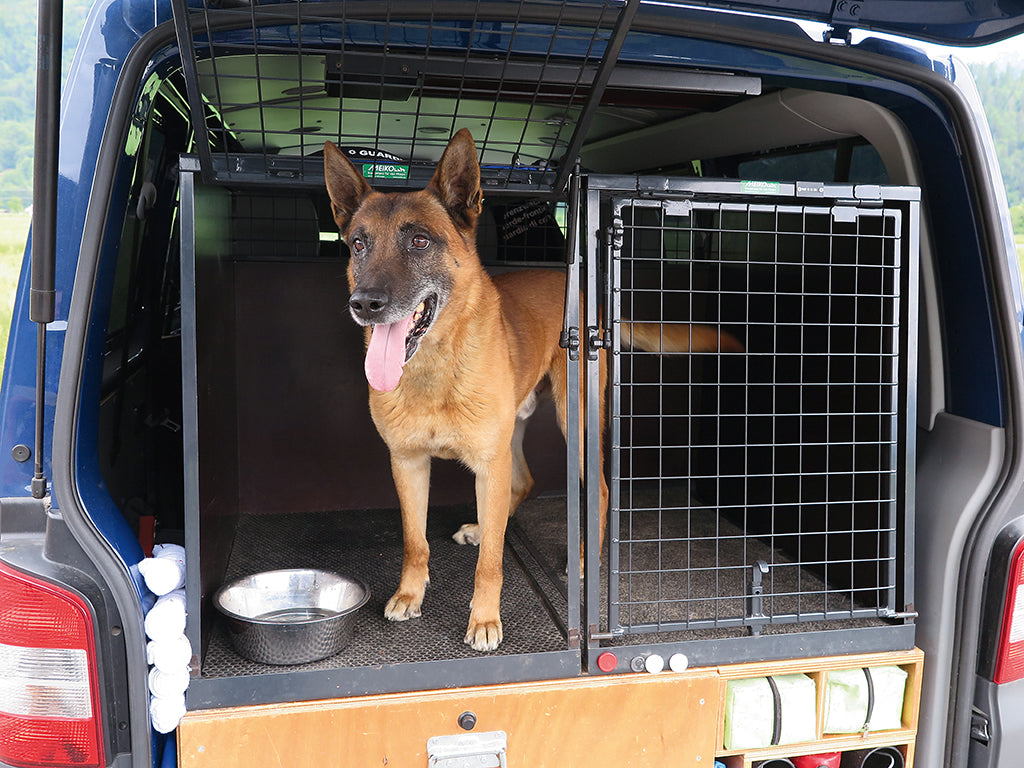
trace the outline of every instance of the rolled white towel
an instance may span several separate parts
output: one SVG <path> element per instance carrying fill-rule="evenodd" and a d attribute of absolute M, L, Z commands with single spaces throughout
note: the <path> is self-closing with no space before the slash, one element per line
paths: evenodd
<path fill-rule="evenodd" d="M 176 637 L 184 633 L 186 622 L 186 605 L 185 590 L 179 589 L 159 598 L 146 616 L 144 623 L 146 635 L 152 640 Z"/>
<path fill-rule="evenodd" d="M 163 544 L 154 546 L 153 551 L 153 557 L 143 559 L 138 566 L 145 582 L 150 591 L 159 596 L 167 594 L 182 587 L 185 582 L 185 549 L 178 544 Z"/>
<path fill-rule="evenodd" d="M 161 696 L 151 696 L 150 707 L 151 721 L 154 729 L 161 733 L 169 733 L 175 729 L 186 712 L 185 697 L 183 693 L 178 695 L 169 697 Z"/>
<path fill-rule="evenodd" d="M 190 675 L 186 667 L 172 672 L 164 671 L 152 666 L 149 673 L 148 680 L 149 691 L 156 697 L 173 697 L 184 693 L 190 683 Z"/>
<path fill-rule="evenodd" d="M 185 634 L 174 637 L 151 640 L 147 643 L 147 663 L 162 670 L 172 672 L 182 669 L 188 669 L 192 656 L 192 650 L 190 642 Z"/>

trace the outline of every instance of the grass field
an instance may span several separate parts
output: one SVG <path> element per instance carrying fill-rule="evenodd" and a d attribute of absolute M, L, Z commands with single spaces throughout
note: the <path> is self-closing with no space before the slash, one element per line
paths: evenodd
<path fill-rule="evenodd" d="M 18 282 L 30 219 L 30 215 L 26 213 L 20 214 L 0 213 L 0 377 L 2 372 L 11 320 L 15 289 Z"/>

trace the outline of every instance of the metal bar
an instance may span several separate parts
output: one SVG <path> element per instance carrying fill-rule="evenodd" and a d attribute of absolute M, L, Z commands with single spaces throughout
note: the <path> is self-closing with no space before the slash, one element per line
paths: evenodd
<path fill-rule="evenodd" d="M 55 319 L 55 285 L 60 98 L 63 9 L 62 0 L 39 0 L 37 14 L 37 44 L 35 122 L 33 175 L 33 214 L 31 241 L 31 275 L 29 312 L 30 320 L 37 323 L 36 399 L 34 449 L 34 474 L 31 484 L 32 497 L 39 499 L 46 497 L 48 483 L 44 473 L 46 362 L 46 325 Z"/>
<path fill-rule="evenodd" d="M 602 553 L 599 530 L 600 500 L 599 496 L 601 467 L 599 459 L 603 437 L 600 428 L 601 419 L 599 397 L 600 378 L 599 362 L 596 356 L 590 354 L 589 346 L 584 340 L 584 384 L 586 416 L 584 423 L 584 468 L 585 516 L 583 521 L 584 541 L 584 591 L 587 635 L 585 639 L 589 657 L 595 653 L 598 645 L 591 636 L 600 626 L 600 570 Z M 600 219 L 600 194 L 586 189 L 583 198 L 585 204 L 583 225 L 586 238 L 581 258 L 583 270 L 583 288 L 585 319 L 581 319 L 581 339 L 588 340 L 589 328 L 596 327 L 598 296 L 597 290 L 598 226 Z"/>
<path fill-rule="evenodd" d="M 891 613 L 880 608 L 876 609 L 839 610 L 810 612 L 802 614 L 789 614 L 773 616 L 769 619 L 753 620 L 749 618 L 736 618 L 696 619 L 627 625 L 612 627 L 613 636 L 644 635 L 672 632 L 762 626 L 769 623 L 775 625 L 802 623 L 814 623 L 831 620 L 838 621 L 864 619 L 891 618 Z M 761 636 L 755 633 L 754 637 Z"/>
<path fill-rule="evenodd" d="M 592 119 L 600 105 L 604 93 L 616 65 L 620 53 L 633 20 L 640 6 L 640 0 L 628 0 L 621 9 L 614 29 L 595 77 L 586 102 L 577 120 L 572 137 L 559 164 L 559 169 L 553 187 L 557 191 L 563 189 L 568 181 L 568 177 L 578 158 Z"/>
<path fill-rule="evenodd" d="M 579 643 L 582 625 L 580 596 L 581 576 L 581 539 L 580 535 L 581 503 L 580 483 L 583 467 L 583 456 L 578 447 L 582 445 L 581 399 L 579 345 L 580 309 L 580 266 L 583 259 L 583 223 L 586 219 L 582 206 L 585 199 L 583 179 L 577 172 L 570 178 L 567 229 L 569 235 L 564 339 L 569 343 L 575 331 L 575 348 L 567 347 L 566 405 L 567 483 L 567 569 L 568 628 L 570 633 L 570 647 Z"/>
<path fill-rule="evenodd" d="M 917 430 L 916 425 L 918 380 L 918 324 L 920 252 L 920 202 L 912 201 L 908 207 L 908 215 L 904 222 L 907 232 L 906 249 L 900 256 L 904 256 L 902 278 L 906 300 L 905 304 L 906 324 L 903 339 L 904 348 L 902 359 L 903 396 L 898 402 L 903 411 L 901 438 L 905 441 L 903 454 L 899 458 L 903 479 L 902 514 L 895 519 L 897 525 L 902 524 L 902 547 L 899 552 L 903 559 L 901 594 L 903 604 L 897 607 L 910 612 L 915 604 L 914 586 L 915 538 L 916 516 L 914 512 L 916 493 L 915 463 Z"/>
<path fill-rule="evenodd" d="M 180 260 L 181 350 L 182 406 L 184 512 L 185 529 L 200 532 L 199 455 L 198 355 L 196 275 L 196 177 L 202 169 L 194 157 L 181 158 L 179 171 Z M 186 537 L 186 597 L 188 605 L 202 605 L 200 535 Z M 186 633 L 202 664 L 206 646 L 202 643 L 201 621 L 188 621 Z"/>
<path fill-rule="evenodd" d="M 202 95 L 199 88 L 196 64 L 196 53 L 190 14 L 186 0 L 171 0 L 173 18 L 186 86 L 186 92 L 189 104 L 191 121 L 193 126 L 195 150 L 199 157 L 204 182 L 209 183 L 214 177 L 209 135 Z"/>

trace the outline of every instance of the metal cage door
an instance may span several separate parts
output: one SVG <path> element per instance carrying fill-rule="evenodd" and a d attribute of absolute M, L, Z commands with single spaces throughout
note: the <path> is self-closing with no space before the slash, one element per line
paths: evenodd
<path fill-rule="evenodd" d="M 863 619 L 883 621 L 901 616 L 899 601 L 909 565 L 901 528 L 907 518 L 908 394 L 905 380 L 908 337 L 905 261 L 913 236 L 904 207 L 838 205 L 832 200 L 798 204 L 719 195 L 633 195 L 591 199 L 590 216 L 601 216 L 602 275 L 589 278 L 588 289 L 599 290 L 604 331 L 591 346 L 607 348 L 609 510 L 606 560 L 600 570 L 600 591 L 590 594 L 601 618 L 593 636 L 612 644 L 633 635 L 654 642 L 685 642 L 721 636 L 759 636 L 766 625 L 792 625 L 789 631 L 835 629 Z M 591 361 L 592 376 L 600 376 L 600 366 Z"/>

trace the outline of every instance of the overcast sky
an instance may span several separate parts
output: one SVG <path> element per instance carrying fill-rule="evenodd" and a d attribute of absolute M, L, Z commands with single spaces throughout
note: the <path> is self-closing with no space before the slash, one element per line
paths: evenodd
<path fill-rule="evenodd" d="M 958 48 L 954 50 L 954 55 L 969 63 L 982 63 L 986 64 L 995 62 L 1024 63 L 1024 34 L 992 45 L 975 48 Z"/>

